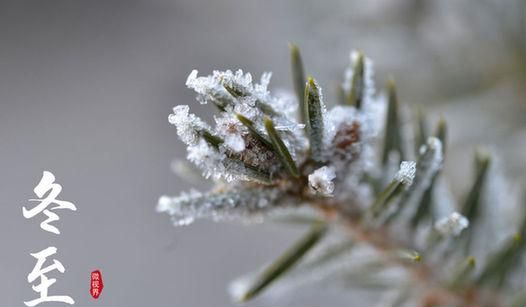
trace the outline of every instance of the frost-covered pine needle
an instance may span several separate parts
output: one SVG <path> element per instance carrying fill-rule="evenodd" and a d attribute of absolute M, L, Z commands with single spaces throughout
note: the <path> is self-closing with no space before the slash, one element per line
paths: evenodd
<path fill-rule="evenodd" d="M 402 161 L 400 165 L 400 169 L 399 170 L 396 174 L 395 176 L 395 180 L 401 182 L 404 186 L 408 187 L 412 185 L 416 172 L 416 162 L 412 161 Z"/>

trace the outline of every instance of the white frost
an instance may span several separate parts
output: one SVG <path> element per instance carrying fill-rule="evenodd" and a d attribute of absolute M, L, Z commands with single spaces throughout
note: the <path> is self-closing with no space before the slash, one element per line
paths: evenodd
<path fill-rule="evenodd" d="M 169 115 L 168 119 L 169 123 L 176 126 L 178 135 L 182 141 L 188 145 L 195 145 L 199 139 L 199 135 L 198 131 L 204 129 L 209 130 L 209 126 L 199 118 L 193 114 L 189 113 L 189 105 L 179 105 L 173 108 L 173 113 Z"/>
<path fill-rule="evenodd" d="M 191 200 L 200 198 L 202 195 L 201 193 L 194 190 L 192 190 L 188 193 L 184 193 L 179 196 L 175 198 L 171 198 L 167 196 L 161 196 L 158 202 L 157 209 L 158 212 L 165 212 L 173 216 L 172 220 L 175 226 L 185 226 L 190 224 L 194 222 L 195 217 L 191 215 L 179 215 L 179 210 L 178 206 L 182 203 L 186 202 L 190 202 Z"/>
<path fill-rule="evenodd" d="M 239 277 L 231 282 L 230 283 L 227 290 L 232 300 L 236 301 L 234 302 L 239 302 L 243 300 L 244 296 L 250 288 L 250 287 L 253 283 L 255 279 L 255 274 L 250 274 L 248 275 Z"/>
<path fill-rule="evenodd" d="M 332 196 L 333 191 L 335 186 L 333 181 L 336 177 L 334 169 L 331 167 L 323 166 L 312 173 L 308 176 L 309 186 L 312 192 L 326 196 Z"/>
<path fill-rule="evenodd" d="M 193 190 L 189 192 L 184 192 L 175 197 L 164 196 L 160 197 L 157 207 L 157 212 L 165 212 L 171 215 L 174 225 L 179 226 L 183 226 L 188 225 L 198 219 L 204 218 L 211 219 L 215 221 L 241 219 L 244 221 L 261 221 L 264 214 L 270 209 L 284 205 L 277 200 L 283 198 L 279 191 L 273 189 L 257 188 L 247 190 L 243 189 L 234 189 L 226 193 L 203 193 Z"/>
<path fill-rule="evenodd" d="M 364 95 L 362 99 L 366 100 L 371 98 L 375 93 L 374 74 L 373 63 L 371 59 L 365 56 L 364 61 Z M 353 67 L 355 66 L 359 56 L 359 51 L 353 50 L 350 54 L 350 66 L 346 70 L 344 74 L 344 80 L 342 86 L 343 90 L 348 94 L 350 92 L 351 88 L 353 73 Z"/>
<path fill-rule="evenodd" d="M 416 172 L 416 162 L 412 161 L 402 161 L 400 165 L 400 169 L 399 170 L 396 174 L 395 176 L 395 180 L 401 182 L 404 186 L 408 187 L 412 185 Z"/>
<path fill-rule="evenodd" d="M 348 106 L 334 106 L 328 113 L 327 111 L 324 130 L 324 139 L 326 148 L 333 149 L 333 144 L 343 140 L 335 140 L 335 136 L 336 136 L 339 128 L 346 126 L 350 128 L 357 119 L 356 110 L 354 107 Z M 328 154 L 333 154 L 333 152 L 328 152 Z M 346 134 L 344 137 L 348 137 Z"/>
<path fill-rule="evenodd" d="M 437 221 L 434 226 L 435 230 L 444 236 L 457 236 L 465 229 L 469 226 L 469 222 L 467 218 L 457 212 L 453 212 L 452 214 Z"/>
<path fill-rule="evenodd" d="M 245 148 L 245 143 L 243 139 L 240 135 L 234 134 L 230 135 L 225 138 L 225 144 L 235 152 L 240 152 L 244 150 Z"/>

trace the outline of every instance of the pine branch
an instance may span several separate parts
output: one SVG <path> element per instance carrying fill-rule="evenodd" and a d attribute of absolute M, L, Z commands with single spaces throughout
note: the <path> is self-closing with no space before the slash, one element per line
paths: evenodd
<path fill-rule="evenodd" d="M 184 193 L 177 197 L 161 197 L 157 210 L 169 213 L 176 225 L 186 225 L 197 219 L 259 221 L 265 217 L 283 214 L 281 209 L 299 210 L 307 206 L 315 209 L 320 216 L 287 220 L 293 223 L 313 223 L 311 230 L 246 286 L 239 298 L 242 302 L 250 300 L 286 276 L 296 276 L 296 280 L 305 275 L 324 273 L 323 268 L 331 268 L 323 282 L 339 279 L 346 285 L 381 290 L 396 290 L 394 304 L 404 304 L 477 307 L 502 306 L 512 290 L 520 288 L 512 275 L 523 266 L 521 262 L 526 246 L 526 214 L 512 237 L 500 245 L 496 244 L 482 255 L 474 239 L 485 235 L 486 206 L 501 206 L 488 203 L 486 198 L 492 181 L 491 158 L 479 152 L 475 156 L 475 176 L 465 199 L 457 211 L 443 213 L 449 202 L 441 193 L 448 193 L 446 186 L 437 184 L 446 151 L 447 127 L 445 120 L 440 118 L 433 136 L 429 135 L 427 117 L 420 109 L 416 117 L 414 138 L 403 130 L 395 84 L 392 79 L 387 82 L 387 106 L 380 95 L 375 94 L 371 61 L 364 54 L 353 51 L 341 93 L 344 103 L 326 111 L 320 87 L 311 77 L 306 80 L 298 46 L 290 44 L 291 70 L 301 121 L 297 119 L 289 99 L 273 95 L 267 88 L 271 74 L 263 74 L 259 84 L 253 82 L 251 75 L 242 71 L 215 71 L 212 75 L 199 77 L 194 69 L 187 79 L 187 86 L 197 91 L 199 102 L 213 104 L 221 110 L 215 117 L 216 126 L 211 127 L 189 111 L 189 106 L 176 106 L 169 120 L 188 149 L 188 160 L 216 183 L 212 191 Z M 388 280 L 380 273 L 392 268 L 403 269 L 402 280 Z M 342 246 L 329 244 L 334 229 L 341 229 L 345 236 Z M 413 153 L 405 151 L 406 141 L 413 139 L 417 161 L 404 160 Z M 369 261 L 356 262 L 363 247 L 373 252 Z M 522 292 L 510 303 L 520 307 L 525 296 Z M 471 255 L 476 253 L 480 269 L 475 269 L 475 259 Z M 441 181 L 447 179 L 447 174 L 442 174 Z M 387 107 L 387 115 L 381 111 Z"/>

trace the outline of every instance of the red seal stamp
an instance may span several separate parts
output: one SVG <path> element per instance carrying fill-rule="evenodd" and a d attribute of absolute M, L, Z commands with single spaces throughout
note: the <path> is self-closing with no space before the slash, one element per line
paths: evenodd
<path fill-rule="evenodd" d="M 98 270 L 96 270 L 91 273 L 90 292 L 91 296 L 95 299 L 98 299 L 104 287 L 101 272 Z"/>

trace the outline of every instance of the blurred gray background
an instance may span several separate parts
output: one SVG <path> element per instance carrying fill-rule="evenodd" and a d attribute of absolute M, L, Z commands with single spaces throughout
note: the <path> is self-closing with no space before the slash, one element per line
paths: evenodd
<path fill-rule="evenodd" d="M 170 162 L 186 153 L 166 118 L 175 104 L 190 104 L 195 112 L 210 120 L 212 111 L 194 101 L 194 94 L 183 85 L 189 72 L 196 67 L 204 75 L 214 69 L 241 68 L 258 76 L 263 71 L 274 71 L 271 87 L 290 87 L 287 42 L 294 41 L 300 45 L 308 72 L 320 80 L 330 104 L 352 48 L 363 49 L 375 62 L 380 86 L 389 74 L 396 77 L 402 102 L 412 105 L 422 105 L 434 121 L 439 114 L 449 119 L 451 135 L 448 169 L 456 187 L 465 187 L 464 178 L 470 174 L 472 148 L 481 143 L 498 149 L 511 177 L 523 181 L 526 167 L 523 156 L 526 149 L 525 81 L 526 72 L 525 7 L 524 0 L 446 1 L 400 0 L 346 1 L 342 0 L 246 1 L 162 0 L 21 1 L 0 1 L 0 184 L 2 192 L 0 222 L 0 306 L 19 306 L 37 296 L 25 278 L 36 263 L 30 254 L 51 245 L 59 248 L 56 257 L 67 269 L 50 289 L 50 295 L 71 295 L 79 306 L 232 306 L 225 289 L 228 281 L 275 258 L 303 229 L 272 225 L 246 226 L 200 222 L 185 228 L 173 228 L 167 216 L 154 212 L 159 195 L 174 194 L 191 187 L 171 173 Z M 40 230 L 41 217 L 25 220 L 20 207 L 27 206 L 44 169 L 52 171 L 63 188 L 60 198 L 76 203 L 78 212 L 61 211 L 58 226 L 62 233 L 59 237 Z M 298 299 L 292 298 L 274 302 L 256 300 L 247 306 L 356 306 L 360 306 L 352 294 L 313 290 Z M 99 301 L 93 301 L 89 295 L 89 272 L 100 268 L 106 285 Z"/>

